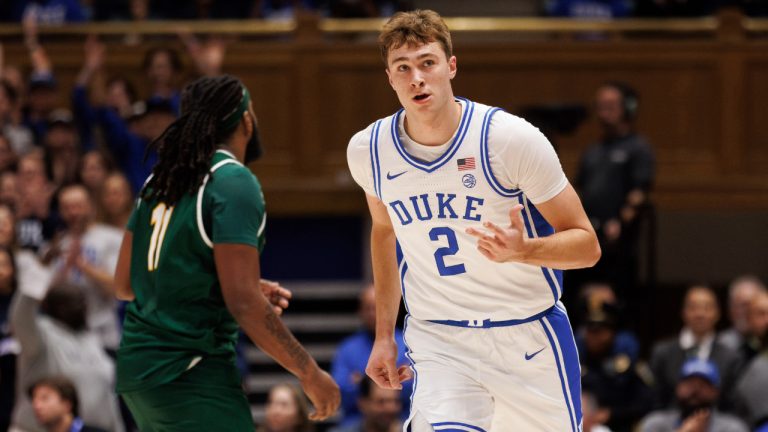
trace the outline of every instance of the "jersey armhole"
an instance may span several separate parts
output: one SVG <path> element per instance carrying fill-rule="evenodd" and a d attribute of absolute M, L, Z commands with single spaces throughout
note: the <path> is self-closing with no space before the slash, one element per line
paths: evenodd
<path fill-rule="evenodd" d="M 211 168 L 209 173 L 205 176 L 197 194 L 196 211 L 196 221 L 199 233 L 203 241 L 209 248 L 213 248 L 213 242 L 210 237 L 206 232 L 203 220 L 202 207 L 205 188 L 212 174 L 221 167 L 228 164 L 235 164 L 243 166 L 241 163 L 233 159 L 226 159 L 217 163 Z"/>
<path fill-rule="evenodd" d="M 503 187 L 493 174 L 491 166 L 488 144 L 488 140 L 491 120 L 494 114 L 500 111 L 504 111 L 500 108 L 495 107 L 488 110 L 485 115 L 482 123 L 480 148 L 481 156 L 481 163 L 484 175 L 492 189 L 498 194 L 504 197 L 515 197 L 521 194 L 521 189 L 508 189 Z"/>

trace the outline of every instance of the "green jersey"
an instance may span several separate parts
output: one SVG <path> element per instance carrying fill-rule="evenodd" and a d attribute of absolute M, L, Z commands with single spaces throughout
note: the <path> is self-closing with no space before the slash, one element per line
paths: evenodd
<path fill-rule="evenodd" d="M 238 325 L 227 309 L 221 291 L 213 255 L 213 245 L 217 243 L 233 243 L 250 245 L 261 250 L 264 244 L 265 208 L 261 187 L 253 174 L 228 152 L 219 149 L 212 159 L 210 172 L 197 193 L 184 196 L 171 208 L 161 202 L 139 200 L 127 226 L 133 235 L 130 275 L 131 286 L 136 298 L 126 308 L 122 341 L 117 356 L 117 392 L 127 392 L 151 388 L 174 380 L 202 358 L 219 357 L 234 359 Z"/>

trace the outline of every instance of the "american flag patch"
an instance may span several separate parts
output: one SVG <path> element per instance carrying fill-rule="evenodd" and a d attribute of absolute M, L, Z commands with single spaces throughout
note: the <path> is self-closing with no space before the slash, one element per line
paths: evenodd
<path fill-rule="evenodd" d="M 475 158 L 473 157 L 469 157 L 467 158 L 458 159 L 457 161 L 458 169 L 459 171 L 468 170 L 474 170 L 476 166 L 475 165 Z"/>

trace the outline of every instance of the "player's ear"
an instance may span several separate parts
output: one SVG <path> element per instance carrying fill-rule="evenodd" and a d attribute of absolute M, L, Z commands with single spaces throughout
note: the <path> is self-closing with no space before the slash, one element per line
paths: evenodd
<path fill-rule="evenodd" d="M 452 79 L 456 76 L 457 72 L 457 60 L 456 56 L 451 56 L 448 60 L 449 71 L 449 75 L 450 79 Z"/>
<path fill-rule="evenodd" d="M 254 126 L 254 118 L 252 114 L 251 114 L 249 110 L 247 110 L 243 115 L 242 119 L 243 125 L 244 126 L 243 131 L 245 136 L 250 136 L 253 130 Z"/>
<path fill-rule="evenodd" d="M 391 87 L 394 89 L 394 85 L 392 79 L 392 77 L 390 71 L 388 66 L 387 68 L 386 66 L 385 71 L 387 75 L 388 81 Z"/>

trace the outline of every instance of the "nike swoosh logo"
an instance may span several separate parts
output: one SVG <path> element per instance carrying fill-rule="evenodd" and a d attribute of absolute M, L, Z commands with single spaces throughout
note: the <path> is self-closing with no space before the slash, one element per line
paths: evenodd
<path fill-rule="evenodd" d="M 526 361 L 530 360 L 545 349 L 546 347 L 543 348 L 537 351 L 530 355 L 526 352 L 525 355 L 525 359 Z"/>
<path fill-rule="evenodd" d="M 388 180 L 392 180 L 406 173 L 407 171 L 407 170 L 400 173 L 393 175 L 388 172 L 386 176 Z"/>

